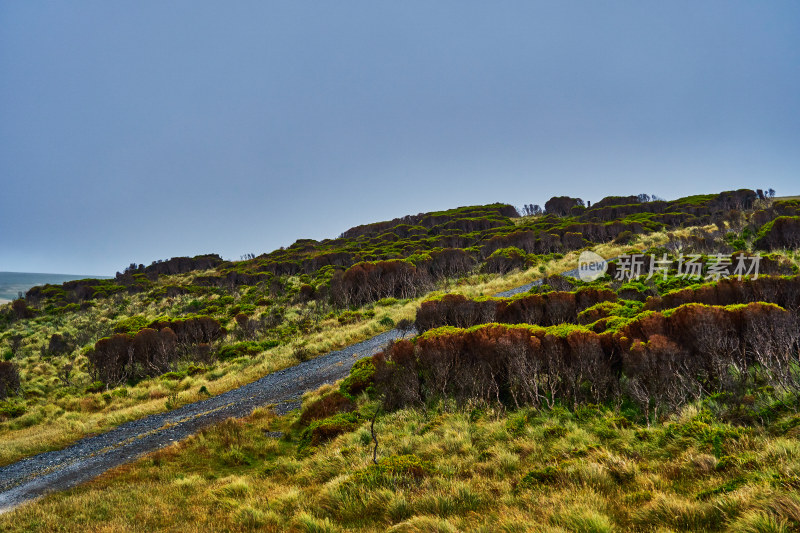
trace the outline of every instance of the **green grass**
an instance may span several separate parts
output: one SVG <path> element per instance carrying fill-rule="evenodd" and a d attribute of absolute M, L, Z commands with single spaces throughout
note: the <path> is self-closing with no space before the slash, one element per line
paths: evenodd
<path fill-rule="evenodd" d="M 740 430 L 690 406 L 682 413 L 647 429 L 610 408 L 503 411 L 479 405 L 459 408 L 443 402 L 424 409 L 404 409 L 377 418 L 378 465 L 372 463 L 373 441 L 366 418 L 320 446 L 303 445 L 304 428 L 298 423 L 298 412 L 279 418 L 262 408 L 246 419 L 225 421 L 165 450 L 112 471 L 91 482 L 0 516 L 2 531 L 121 531 L 125 530 L 218 531 L 266 530 L 276 531 L 522 531 L 534 524 L 543 531 L 654 531 L 658 530 L 751 531 L 790 531 L 800 527 L 800 499 L 797 495 L 800 451 L 796 430 L 776 431 L 778 425 Z M 724 455 L 717 457 L 709 431 L 723 436 Z M 264 438 L 264 431 L 285 431 L 283 439 Z M 375 405 L 361 396 L 361 409 L 371 411 Z M 320 396 L 311 394 L 308 403 Z"/>

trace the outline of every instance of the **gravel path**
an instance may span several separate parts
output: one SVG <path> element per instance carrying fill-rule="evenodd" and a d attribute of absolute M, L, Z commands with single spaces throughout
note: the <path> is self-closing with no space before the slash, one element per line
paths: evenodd
<path fill-rule="evenodd" d="M 272 373 L 254 382 L 211 398 L 186 405 L 168 412 L 149 416 L 123 424 L 103 434 L 85 438 L 62 450 L 39 454 L 0 468 L 0 514 L 47 493 L 66 489 L 91 479 L 108 470 L 188 437 L 204 427 L 228 418 L 248 416 L 256 406 L 274 405 L 276 413 L 282 414 L 299 407 L 301 394 L 346 377 L 355 360 L 378 353 L 389 341 L 404 336 L 399 330 L 393 329 L 361 342 L 286 369 Z M 495 296 L 509 296 L 525 292 L 542 281 L 537 281 L 500 293 Z M 577 277 L 577 269 L 562 274 Z"/>
<path fill-rule="evenodd" d="M 537 286 L 542 284 L 543 279 L 539 279 L 532 282 L 524 285 L 505 291 L 498 293 L 494 296 L 501 297 L 510 297 L 522 293 L 529 291 L 532 287 Z M 563 276 L 578 277 L 578 269 L 574 269 L 560 273 Z"/>
<path fill-rule="evenodd" d="M 391 330 L 361 342 L 271 374 L 251 383 L 208 399 L 189 404 L 168 412 L 153 415 L 123 424 L 105 433 L 83 439 L 65 449 L 39 454 L 0 468 L 0 513 L 9 511 L 20 504 L 50 492 L 66 489 L 93 478 L 111 468 L 131 461 L 142 455 L 179 441 L 208 425 L 228 418 L 247 416 L 258 406 L 274 405 L 277 413 L 282 414 L 299 407 L 301 394 L 345 377 L 356 360 L 377 353 L 391 340 L 401 338 L 403 334 L 397 330 Z"/>

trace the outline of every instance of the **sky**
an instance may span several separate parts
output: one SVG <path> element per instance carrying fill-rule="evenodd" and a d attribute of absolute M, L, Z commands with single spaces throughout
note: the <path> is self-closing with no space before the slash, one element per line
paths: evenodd
<path fill-rule="evenodd" d="M 795 1 L 579 1 L 567 2 L 375 1 L 314 2 L 296 1 L 49 1 L 0 2 L 0 270 L 112 275 L 130 263 L 215 252 L 227 259 L 267 252 L 301 238 L 334 238 L 351 226 L 422 212 L 484 203 L 541 204 L 556 194 L 596 201 L 606 195 L 653 194 L 668 198 L 742 188 L 774 188 L 779 195 L 800 195 L 800 3 Z"/>

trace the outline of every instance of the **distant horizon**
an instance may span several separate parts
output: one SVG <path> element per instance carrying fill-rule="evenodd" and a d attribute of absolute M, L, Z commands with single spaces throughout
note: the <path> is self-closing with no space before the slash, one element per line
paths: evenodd
<path fill-rule="evenodd" d="M 84 279 L 103 279 L 114 278 L 112 276 L 85 274 L 66 274 L 48 273 L 28 272 L 0 271 L 0 299 L 5 300 L 15 300 L 20 294 L 24 294 L 32 287 L 47 284 L 51 284 L 58 285 L 68 281 Z"/>

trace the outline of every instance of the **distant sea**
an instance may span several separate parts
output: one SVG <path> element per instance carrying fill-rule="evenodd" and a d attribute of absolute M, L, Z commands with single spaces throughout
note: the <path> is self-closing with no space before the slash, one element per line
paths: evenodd
<path fill-rule="evenodd" d="M 12 300 L 17 298 L 20 292 L 24 295 L 25 292 L 32 287 L 45 284 L 60 284 L 66 281 L 90 278 L 108 278 L 108 276 L 78 275 L 38 273 L 0 272 L 0 304 L 5 303 L 5 300 Z"/>

